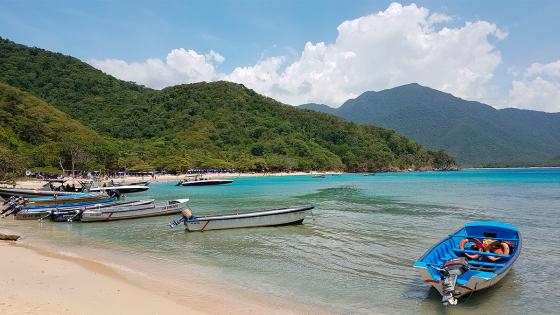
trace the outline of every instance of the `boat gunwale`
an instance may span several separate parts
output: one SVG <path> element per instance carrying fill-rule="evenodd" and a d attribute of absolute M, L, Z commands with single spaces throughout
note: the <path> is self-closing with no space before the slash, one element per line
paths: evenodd
<path fill-rule="evenodd" d="M 285 214 L 296 212 L 302 212 L 311 210 L 316 207 L 313 205 L 305 205 L 307 206 L 291 207 L 279 208 L 275 209 L 261 210 L 251 212 L 237 213 L 232 213 L 220 215 L 196 217 L 193 219 L 186 220 L 185 223 L 204 221 L 231 220 L 229 219 L 241 219 L 267 216 Z"/>

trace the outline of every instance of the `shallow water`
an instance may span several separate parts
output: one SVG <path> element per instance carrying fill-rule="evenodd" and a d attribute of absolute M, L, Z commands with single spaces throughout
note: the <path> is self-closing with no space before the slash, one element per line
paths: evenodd
<path fill-rule="evenodd" d="M 350 174 L 319 179 L 308 176 L 240 178 L 230 185 L 199 187 L 178 187 L 171 183 L 154 183 L 148 192 L 132 195 L 136 198 L 151 196 L 161 200 L 173 198 L 190 197 L 190 207 L 196 215 L 299 204 L 314 203 L 317 208 L 302 226 L 188 233 L 181 228 L 170 229 L 166 225 L 174 216 L 105 223 L 81 223 L 63 224 L 27 222 L 26 226 L 38 226 L 39 231 L 48 231 L 61 247 L 87 245 L 106 246 L 162 262 L 162 266 L 192 264 L 216 274 L 236 286 L 330 309 L 339 313 L 431 314 L 436 313 L 462 314 L 471 312 L 504 314 L 555 313 L 560 306 L 560 294 L 556 289 L 560 283 L 560 169 L 528 169 L 482 170 L 471 169 L 458 172 L 395 173 L 366 176 Z M 475 220 L 498 220 L 517 226 L 524 237 L 524 248 L 511 273 L 495 287 L 463 299 L 456 307 L 445 309 L 441 306 L 439 294 L 424 283 L 412 266 L 414 260 L 433 244 L 466 223 Z"/>

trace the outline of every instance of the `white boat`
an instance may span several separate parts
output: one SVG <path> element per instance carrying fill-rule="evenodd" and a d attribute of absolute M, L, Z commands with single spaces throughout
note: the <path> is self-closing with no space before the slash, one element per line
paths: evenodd
<path fill-rule="evenodd" d="M 215 185 L 228 184 L 233 182 L 233 180 L 223 179 L 208 179 L 204 177 L 201 176 L 203 175 L 191 175 L 189 176 L 188 176 L 184 179 L 178 182 L 177 186 L 200 186 Z"/>
<path fill-rule="evenodd" d="M 241 213 L 210 216 L 206 216 L 198 217 L 194 216 L 187 210 L 183 211 L 183 217 L 178 221 L 173 222 L 176 225 L 183 222 L 188 231 L 201 231 L 240 228 L 290 225 L 298 224 L 302 224 L 306 216 L 309 215 L 314 207 L 313 205 L 300 206 Z"/>
<path fill-rule="evenodd" d="M 113 192 L 115 191 L 121 194 L 124 194 L 138 192 L 142 192 L 148 190 L 150 187 L 147 185 L 113 185 L 115 186 L 96 187 L 90 188 L 89 191 L 91 192 L 106 191 Z"/>
<path fill-rule="evenodd" d="M 142 200 L 128 201 L 111 203 L 107 204 L 100 204 L 81 207 L 71 208 L 55 208 L 50 211 L 49 215 L 41 219 L 49 218 L 52 221 L 59 222 L 63 222 L 80 221 L 83 212 L 87 210 L 98 210 L 108 208 L 128 208 L 152 205 L 155 200 L 153 199 L 144 199 Z"/>
<path fill-rule="evenodd" d="M 121 207 L 112 207 L 93 210 L 93 209 L 84 211 L 81 216 L 81 222 L 106 221 L 139 218 L 157 216 L 180 213 L 189 199 L 177 199 L 165 202 L 157 203 L 152 202 L 152 203 L 144 205 Z"/>

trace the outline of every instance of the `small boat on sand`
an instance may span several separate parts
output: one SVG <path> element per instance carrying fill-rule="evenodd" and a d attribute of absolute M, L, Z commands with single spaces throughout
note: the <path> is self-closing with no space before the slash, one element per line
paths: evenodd
<path fill-rule="evenodd" d="M 228 184 L 233 182 L 233 180 L 223 179 L 208 179 L 199 175 L 191 175 L 193 176 L 188 176 L 184 179 L 178 182 L 176 186 L 202 186 L 215 185 Z"/>
<path fill-rule="evenodd" d="M 309 215 L 314 207 L 314 205 L 307 205 L 303 206 L 299 206 L 240 213 L 197 217 L 192 215 L 189 209 L 184 209 L 182 218 L 171 223 L 171 227 L 178 225 L 182 222 L 186 226 L 186 230 L 191 231 L 200 231 L 254 227 L 277 226 L 302 224 L 306 216 Z"/>
<path fill-rule="evenodd" d="M 112 207 L 97 209 L 89 209 L 81 213 L 81 222 L 108 221 L 139 218 L 167 215 L 179 213 L 182 211 L 189 199 L 177 199 L 164 202 L 156 203 L 152 202 L 144 205 L 140 205 L 117 207 Z"/>
<path fill-rule="evenodd" d="M 486 221 L 480 221 L 467 224 L 432 247 L 420 259 L 415 262 L 414 267 L 418 268 L 425 282 L 430 284 L 442 294 L 442 302 L 445 306 L 450 305 L 456 305 L 459 297 L 491 287 L 501 280 L 510 270 L 520 254 L 522 244 L 520 232 L 514 227 L 500 222 Z"/>

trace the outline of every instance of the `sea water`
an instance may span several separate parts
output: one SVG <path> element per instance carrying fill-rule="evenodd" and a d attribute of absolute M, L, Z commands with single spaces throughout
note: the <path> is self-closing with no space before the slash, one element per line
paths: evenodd
<path fill-rule="evenodd" d="M 43 223 L 40 228 L 57 231 L 59 246 L 102 244 L 158 261 L 163 264 L 200 266 L 207 272 L 216 274 L 233 286 L 327 309 L 336 313 L 359 314 L 377 313 L 392 314 L 475 313 L 486 314 L 540 314 L 557 313 L 560 308 L 560 168 L 537 169 L 470 169 L 454 172 L 383 173 L 372 176 L 346 174 L 321 178 L 299 176 L 236 178 L 233 184 L 217 186 L 181 187 L 171 183 L 152 183 L 148 192 L 131 195 L 134 199 L 151 197 L 161 200 L 190 197 L 189 206 L 195 215 L 226 213 L 312 203 L 316 207 L 303 225 L 271 228 L 260 228 L 188 233 L 181 226 L 171 229 L 167 225 L 175 216 L 170 216 L 103 223 Z M 463 298 L 456 307 L 446 309 L 441 306 L 439 294 L 423 281 L 412 265 L 429 247 L 466 223 L 479 220 L 497 220 L 519 227 L 523 238 L 522 253 L 509 275 L 493 288 Z"/>

